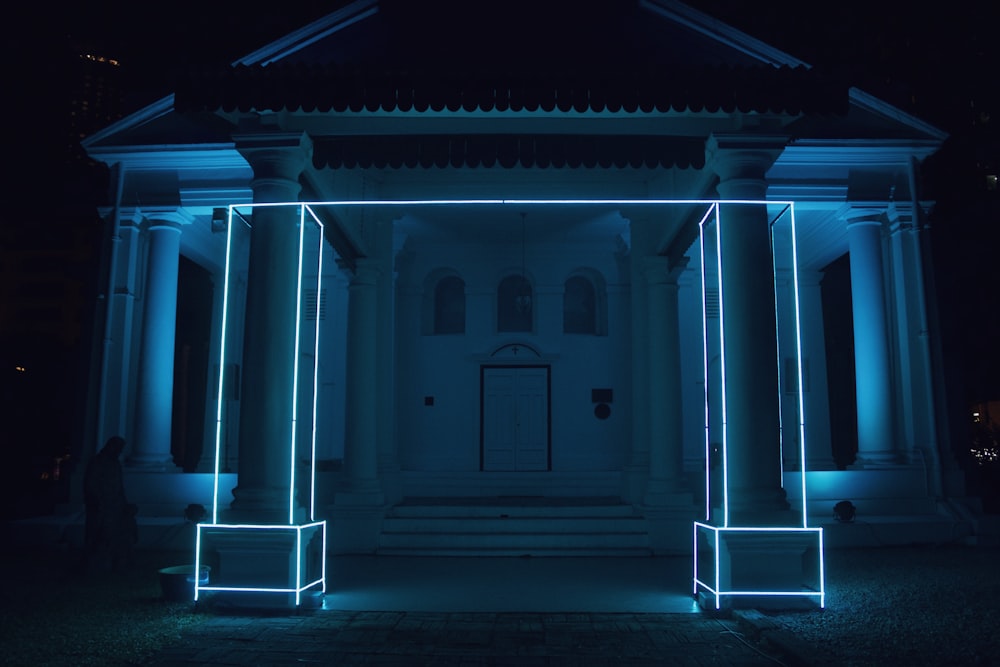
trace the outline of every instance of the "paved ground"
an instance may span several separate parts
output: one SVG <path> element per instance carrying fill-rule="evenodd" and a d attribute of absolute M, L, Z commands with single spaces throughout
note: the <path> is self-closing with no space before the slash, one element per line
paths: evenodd
<path fill-rule="evenodd" d="M 266 613 L 228 606 L 215 597 L 201 603 L 208 621 L 185 634 L 183 642 L 156 655 L 150 665 L 301 665 L 306 664 L 447 665 L 772 665 L 777 662 L 743 637 L 740 624 L 732 618 L 718 618 L 698 611 L 690 594 L 690 565 L 687 558 L 602 559 L 598 558 L 410 558 L 341 557 L 329 559 L 329 590 L 320 609 Z"/>
<path fill-rule="evenodd" d="M 264 617 L 242 614 L 218 614 L 186 636 L 182 644 L 158 653 L 149 665 L 292 665 L 315 664 L 338 665 L 589 665 L 772 665 L 776 662 L 742 639 L 736 622 L 697 614 L 561 613 L 476 612 L 472 613 L 394 612 L 317 610 L 309 613 Z"/>

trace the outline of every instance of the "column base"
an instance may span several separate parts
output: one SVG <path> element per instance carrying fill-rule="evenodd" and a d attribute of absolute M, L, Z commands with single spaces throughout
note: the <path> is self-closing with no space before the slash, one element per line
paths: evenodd
<path fill-rule="evenodd" d="M 899 452 L 891 451 L 877 451 L 875 452 L 859 452 L 856 456 L 855 462 L 846 468 L 850 469 L 881 468 L 900 465 L 904 462 Z"/>
<path fill-rule="evenodd" d="M 692 550 L 690 531 L 691 522 L 696 518 L 698 511 L 691 493 L 676 492 L 668 494 L 647 494 L 646 502 L 638 507 L 646 521 L 650 547 L 655 555 L 690 555 Z"/>
<path fill-rule="evenodd" d="M 306 513 L 304 508 L 296 506 L 290 518 L 289 513 L 289 495 L 287 490 L 283 489 L 263 488 L 242 488 L 238 486 L 231 491 L 234 499 L 228 508 L 220 513 L 223 521 L 230 523 L 264 523 L 287 524 L 291 521 L 300 524 L 306 520 Z"/>
<path fill-rule="evenodd" d="M 774 490 L 745 491 L 731 492 L 728 513 L 728 526 L 774 526 L 778 527 L 801 526 L 801 513 L 790 510 L 791 506 L 787 499 L 787 493 L 782 487 Z"/>
<path fill-rule="evenodd" d="M 180 469 L 174 462 L 172 456 L 154 455 L 135 455 L 126 458 L 123 467 L 126 472 L 169 472 L 180 471 Z"/>
<path fill-rule="evenodd" d="M 377 551 L 386 506 L 384 495 L 380 492 L 361 493 L 357 492 L 340 492 L 335 495 L 334 503 L 327 508 L 327 515 L 330 521 L 330 538 L 329 551 L 334 554 L 371 554 Z"/>
<path fill-rule="evenodd" d="M 621 496 L 624 500 L 632 504 L 638 504 L 642 501 L 649 473 L 647 468 L 642 466 L 628 466 L 623 469 L 621 476 L 622 482 Z"/>

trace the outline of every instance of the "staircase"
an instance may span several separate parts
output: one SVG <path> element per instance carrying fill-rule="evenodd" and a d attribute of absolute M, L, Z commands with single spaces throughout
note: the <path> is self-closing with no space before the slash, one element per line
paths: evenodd
<path fill-rule="evenodd" d="M 382 555 L 473 556 L 647 556 L 652 554 L 645 519 L 630 505 L 615 497 L 501 497 L 409 498 L 391 508 L 383 522 L 378 551 Z"/>

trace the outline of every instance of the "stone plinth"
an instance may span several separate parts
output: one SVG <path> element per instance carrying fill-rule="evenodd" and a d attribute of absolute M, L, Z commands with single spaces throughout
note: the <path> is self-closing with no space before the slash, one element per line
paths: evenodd
<path fill-rule="evenodd" d="M 706 609 L 734 608 L 791 609 L 823 607 L 824 603 L 824 588 L 822 528 L 783 528 L 717 527 L 706 524 L 695 523 L 694 588 L 700 606 Z"/>
<path fill-rule="evenodd" d="M 196 600 L 206 593 L 225 597 L 226 601 L 237 606 L 259 608 L 291 608 L 299 606 L 325 591 L 326 522 L 320 522 L 298 525 L 200 524 L 198 532 L 197 565 L 207 564 L 212 568 L 211 580 L 205 585 L 196 586 Z"/>

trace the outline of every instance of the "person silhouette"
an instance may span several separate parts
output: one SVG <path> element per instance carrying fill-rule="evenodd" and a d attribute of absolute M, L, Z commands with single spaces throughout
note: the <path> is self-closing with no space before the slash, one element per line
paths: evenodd
<path fill-rule="evenodd" d="M 84 475 L 85 527 L 85 550 L 88 568 L 106 570 L 113 569 L 123 564 L 128 558 L 137 536 L 135 528 L 135 507 L 128 503 L 125 492 L 123 472 L 120 459 L 126 443 L 120 436 L 112 436 L 100 451 L 88 461 Z"/>

